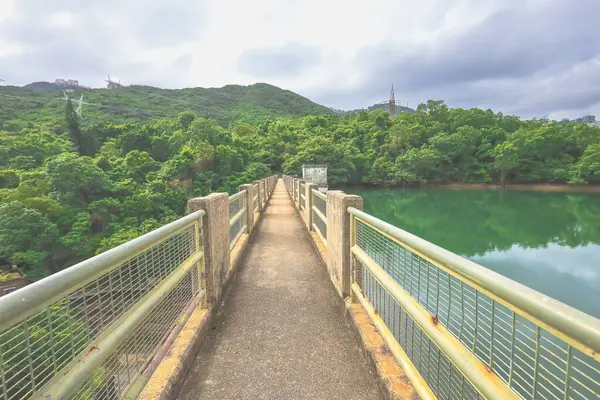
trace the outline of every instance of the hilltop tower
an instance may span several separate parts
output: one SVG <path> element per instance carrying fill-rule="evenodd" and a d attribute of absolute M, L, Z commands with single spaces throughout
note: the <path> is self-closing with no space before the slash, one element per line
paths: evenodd
<path fill-rule="evenodd" d="M 388 110 L 390 117 L 394 116 L 396 113 L 396 104 L 394 90 L 393 84 L 392 83 L 390 97 L 388 106 Z"/>

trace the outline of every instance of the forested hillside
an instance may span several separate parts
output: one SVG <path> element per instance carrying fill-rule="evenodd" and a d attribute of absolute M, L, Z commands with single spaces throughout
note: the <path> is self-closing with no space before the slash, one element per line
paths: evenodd
<path fill-rule="evenodd" d="M 600 128 L 582 123 L 562 123 L 546 121 L 523 121 L 516 117 L 481 109 L 450 109 L 441 101 L 430 101 L 418 107 L 415 113 L 401 113 L 392 119 L 385 110 L 362 111 L 355 117 L 310 116 L 296 121 L 279 121 L 270 127 L 269 134 L 277 136 L 271 141 L 281 147 L 276 153 L 285 173 L 300 173 L 302 163 L 329 164 L 329 184 L 354 183 L 369 183 L 402 185 L 439 184 L 455 182 L 472 183 L 528 183 L 541 182 L 578 184 L 600 183 Z"/>
<path fill-rule="evenodd" d="M 217 120 L 222 127 L 237 122 L 259 123 L 267 118 L 290 117 L 317 114 L 329 114 L 331 110 L 295 93 L 264 83 L 260 83 L 249 86 L 229 85 L 220 88 L 190 88 L 174 90 L 143 86 L 130 86 L 117 89 L 104 89 L 82 90 L 69 94 L 75 103 L 83 93 L 83 101 L 91 105 L 83 105 L 84 122 L 89 125 L 110 121 L 114 123 L 136 122 L 173 116 L 183 109 L 192 110 L 196 115 Z M 62 116 L 65 104 L 62 93 L 37 91 L 11 86 L 0 86 L 0 130 L 17 131 L 32 123 L 59 130 L 57 123 Z"/>
<path fill-rule="evenodd" d="M 57 101 L 55 110 L 41 108 L 38 115 L 30 106 L 7 119 L 5 109 L 0 132 L 0 258 L 25 268 L 31 277 L 39 278 L 126 241 L 184 215 L 187 198 L 217 191 L 235 192 L 239 184 L 280 171 L 289 174 L 299 174 L 303 163 L 329 164 L 329 184 L 364 183 L 411 185 L 457 182 L 515 182 L 600 183 L 600 128 L 583 124 L 527 121 L 481 109 L 448 109 L 441 101 L 431 101 L 419 106 L 415 113 L 402 113 L 392 119 L 383 109 L 343 116 L 324 115 L 293 118 L 264 118 L 253 124 L 241 122 L 260 118 L 250 109 L 241 111 L 239 120 L 225 127 L 216 119 L 206 119 L 190 111 L 142 122 L 118 123 L 112 118 L 93 124 L 78 120 L 71 103 Z"/>
<path fill-rule="evenodd" d="M 268 159 L 261 150 L 256 128 L 243 124 L 229 130 L 220 126 L 217 121 L 196 117 L 192 112 L 184 112 L 174 117 L 145 123 L 123 124 L 107 123 L 101 126 L 81 127 L 72 106 L 68 103 L 66 118 L 63 104 L 63 132 L 58 133 L 35 125 L 17 132 L 0 131 L 0 258 L 22 266 L 32 278 L 39 278 L 136 237 L 184 215 L 187 198 L 217 191 L 235 192 L 240 184 L 270 175 Z"/>

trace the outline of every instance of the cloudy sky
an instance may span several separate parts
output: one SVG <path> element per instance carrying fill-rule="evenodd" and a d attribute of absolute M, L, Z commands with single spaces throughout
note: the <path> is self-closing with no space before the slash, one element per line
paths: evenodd
<path fill-rule="evenodd" d="M 490 108 L 527 117 L 548 115 L 552 118 L 577 117 L 590 112 L 600 116 L 600 0 L 160 0 L 0 0 L 0 77 L 6 80 L 5 84 L 22 84 L 61 77 L 78 79 L 84 84 L 100 88 L 107 73 L 127 84 L 145 84 L 168 88 L 195 87 L 217 87 L 232 83 L 243 84 L 266 82 L 295 91 L 327 106 L 350 109 L 366 106 L 386 99 L 393 82 L 397 98 L 413 106 L 429 98 L 444 99 L 452 106 Z"/>

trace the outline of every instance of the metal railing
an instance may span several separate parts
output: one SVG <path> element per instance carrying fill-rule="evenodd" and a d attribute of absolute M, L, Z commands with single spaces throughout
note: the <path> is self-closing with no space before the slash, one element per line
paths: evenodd
<path fill-rule="evenodd" d="M 9 294 L 0 299 L 0 399 L 9 400 L 36 397 L 44 398 L 109 399 L 124 397 L 136 398 L 153 371 L 153 359 L 164 344 L 167 337 L 181 327 L 196 305 L 204 298 L 203 255 L 201 248 L 202 218 L 204 211 L 198 211 L 163 227 Z"/>
<path fill-rule="evenodd" d="M 300 210 L 305 211 L 306 206 L 306 202 L 305 193 L 306 192 L 305 187 L 305 185 L 302 181 L 299 185 L 299 189 L 300 197 L 299 195 L 300 201 Z"/>
<path fill-rule="evenodd" d="M 373 320 L 393 353 L 405 370 L 423 399 L 451 399 L 466 398 L 504 399 L 508 398 L 535 399 L 591 399 L 600 397 L 600 320 L 583 313 L 356 209 L 348 208 L 351 218 L 352 291 L 354 298 L 362 304 Z"/>
<path fill-rule="evenodd" d="M 244 190 L 229 197 L 229 214 L 230 218 L 229 225 L 229 235 L 230 241 L 229 246 L 231 251 L 241 236 L 247 229 L 246 220 L 247 222 L 246 191 Z"/>
<path fill-rule="evenodd" d="M 53 398 L 98 399 L 137 398 L 171 344 L 193 311 L 207 301 L 205 292 L 202 218 L 206 213 L 200 210 L 133 240 L 0 298 L 0 400 L 13 400 L 29 398 Z M 247 229 L 247 192 L 243 191 L 229 197 L 229 214 L 230 250 Z M 273 189 L 277 177 L 268 177 L 263 192 L 266 199 Z M 258 185 L 253 185 L 252 195 L 258 212 Z"/>
<path fill-rule="evenodd" d="M 258 199 L 261 209 L 264 205 L 264 185 L 260 185 L 260 183 L 258 187 L 259 189 L 258 193 L 259 199 L 259 201 Z"/>
<path fill-rule="evenodd" d="M 283 181 L 286 188 L 289 193 L 291 190 L 291 177 L 286 175 L 283 176 Z"/>
<path fill-rule="evenodd" d="M 315 189 L 312 189 L 311 193 L 312 199 L 312 228 L 320 237 L 324 245 L 327 246 L 327 196 Z"/>
<path fill-rule="evenodd" d="M 257 213 L 259 210 L 259 202 L 258 204 L 259 198 L 259 186 L 258 184 L 254 184 L 252 188 L 252 192 L 254 208 L 254 213 Z"/>

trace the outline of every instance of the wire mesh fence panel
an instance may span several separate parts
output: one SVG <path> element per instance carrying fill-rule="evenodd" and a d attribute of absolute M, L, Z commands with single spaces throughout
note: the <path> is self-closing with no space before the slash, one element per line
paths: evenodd
<path fill-rule="evenodd" d="M 181 230 L 133 255 L 114 268 L 80 288 L 76 288 L 33 315 L 25 318 L 0 332 L 0 399 L 10 400 L 30 397 L 58 374 L 70 363 L 82 356 L 84 350 L 102 335 L 112 330 L 118 320 L 133 308 L 186 260 L 201 249 L 197 247 L 202 238 L 197 237 L 199 231 L 197 223 Z M 188 279 L 195 294 L 201 289 L 197 273 Z M 104 382 L 98 377 L 95 384 Z M 109 380 L 109 373 L 102 375 Z M 177 313 L 182 310 L 171 309 Z M 133 380 L 135 374 L 130 373 Z"/>
<path fill-rule="evenodd" d="M 197 269 L 192 269 L 167 297 L 165 297 L 153 311 L 124 343 L 120 345 L 112 355 L 99 368 L 95 369 L 91 376 L 83 383 L 71 397 L 72 399 L 109 400 L 121 398 L 133 382 L 147 366 L 149 361 L 174 327 L 182 313 L 193 300 L 196 295 L 194 280 L 197 280 Z"/>
<path fill-rule="evenodd" d="M 312 193 L 313 199 L 313 205 L 315 205 L 319 210 L 324 217 L 327 217 L 327 207 L 326 196 L 323 194 L 314 189 L 313 189 Z"/>
<path fill-rule="evenodd" d="M 252 195 L 254 207 L 254 211 L 255 213 L 259 211 L 259 204 L 258 193 L 259 185 L 255 184 L 254 186 L 253 184 L 252 191 L 253 191 Z"/>
<path fill-rule="evenodd" d="M 450 274 L 424 257 L 361 220 L 356 218 L 356 244 L 428 312 L 517 394 L 524 399 L 583 399 L 600 398 L 600 363 L 545 330 L 528 319 L 525 311 L 519 313 L 496 301 L 464 281 Z M 368 287 L 365 293 L 372 302 L 380 301 L 369 296 L 378 294 Z"/>
<path fill-rule="evenodd" d="M 401 305 L 387 291 L 357 259 L 353 257 L 353 262 L 355 270 L 355 280 L 364 295 L 373 306 L 388 328 L 429 386 L 437 398 L 445 400 L 466 399 L 478 400 L 483 398 L 478 392 L 442 352 L 427 336 Z"/>
<path fill-rule="evenodd" d="M 305 191 L 305 183 L 301 183 L 303 182 L 299 183 L 299 190 L 300 208 L 301 210 L 305 210 L 306 206 Z"/>
<path fill-rule="evenodd" d="M 239 237 L 243 232 L 246 226 L 246 196 L 244 191 L 240 193 L 230 197 L 229 204 L 230 228 L 229 227 L 230 248 L 233 248 Z"/>

